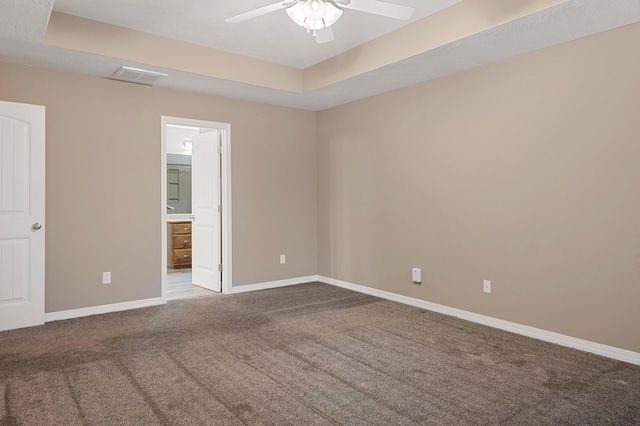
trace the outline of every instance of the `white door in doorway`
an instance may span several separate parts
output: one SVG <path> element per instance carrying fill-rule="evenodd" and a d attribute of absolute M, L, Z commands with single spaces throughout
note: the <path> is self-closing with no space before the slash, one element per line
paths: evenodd
<path fill-rule="evenodd" d="M 219 292 L 221 291 L 221 273 L 219 269 L 221 258 L 220 199 L 220 172 L 219 131 L 215 130 L 192 137 L 192 215 L 193 219 L 192 228 L 192 282 L 196 285 Z"/>
<path fill-rule="evenodd" d="M 45 212 L 45 108 L 41 106 L 21 104 L 0 101 L 0 331 L 42 324 L 44 323 L 44 272 L 45 238 L 44 226 Z"/>

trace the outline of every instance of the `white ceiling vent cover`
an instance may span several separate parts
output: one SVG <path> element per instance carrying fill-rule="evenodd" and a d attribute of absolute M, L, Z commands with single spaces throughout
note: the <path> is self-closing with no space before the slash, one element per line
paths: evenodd
<path fill-rule="evenodd" d="M 135 68 L 125 66 L 121 66 L 112 76 L 113 79 L 123 81 L 141 84 L 151 86 L 161 79 L 168 76 L 168 74 Z"/>

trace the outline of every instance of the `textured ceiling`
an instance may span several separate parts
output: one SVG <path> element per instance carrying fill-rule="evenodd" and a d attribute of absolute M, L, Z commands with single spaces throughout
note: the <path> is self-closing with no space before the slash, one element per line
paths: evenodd
<path fill-rule="evenodd" d="M 111 76 L 122 64 L 169 73 L 169 77 L 159 82 L 159 86 L 312 110 L 320 110 L 443 76 L 640 21 L 640 0 L 569 0 L 539 11 L 483 30 L 405 58 L 369 70 L 309 92 L 298 94 L 168 68 L 152 67 L 142 61 L 126 61 L 113 57 L 45 45 L 42 41 L 52 9 L 124 27 L 302 68 L 326 59 L 403 25 L 397 21 L 348 10 L 337 24 L 344 24 L 342 28 L 335 27 L 336 40 L 328 45 L 318 45 L 281 11 L 240 24 L 224 23 L 225 18 L 272 2 L 272 0 L 109 0 L 0 0 L 0 61 L 12 62 L 103 77 Z M 417 8 L 417 19 L 458 1 L 387 0 Z M 364 30 L 373 26 L 380 32 Z"/>
<path fill-rule="evenodd" d="M 305 68 L 378 37 L 461 1 L 457 0 L 386 0 L 398 4 L 413 7 L 416 11 L 410 21 L 401 21 L 348 9 L 333 27 L 335 38 L 334 42 L 318 45 L 314 39 L 290 19 L 283 9 L 242 23 L 227 23 L 224 19 L 273 3 L 278 0 L 179 0 L 55 0 L 54 10 L 60 12 L 137 30 L 245 55 L 299 68 Z"/>

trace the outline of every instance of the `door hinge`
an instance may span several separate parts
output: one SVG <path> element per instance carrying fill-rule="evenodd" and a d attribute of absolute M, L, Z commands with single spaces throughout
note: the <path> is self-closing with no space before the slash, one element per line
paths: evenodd
<path fill-rule="evenodd" d="M 222 146 L 220 143 L 218 146 L 218 154 L 222 154 Z"/>
<path fill-rule="evenodd" d="M 218 271 L 221 272 L 223 271 L 223 266 L 224 265 L 220 264 L 218 266 Z"/>
<path fill-rule="evenodd" d="M 218 212 L 221 213 L 223 212 L 223 207 L 221 203 L 218 207 Z"/>

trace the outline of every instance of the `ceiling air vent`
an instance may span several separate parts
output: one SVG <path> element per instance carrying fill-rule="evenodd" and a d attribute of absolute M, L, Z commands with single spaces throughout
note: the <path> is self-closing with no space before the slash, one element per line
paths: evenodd
<path fill-rule="evenodd" d="M 123 66 L 121 66 L 111 78 L 117 80 L 141 84 L 151 86 L 161 79 L 168 76 L 168 74 L 146 70 Z"/>

